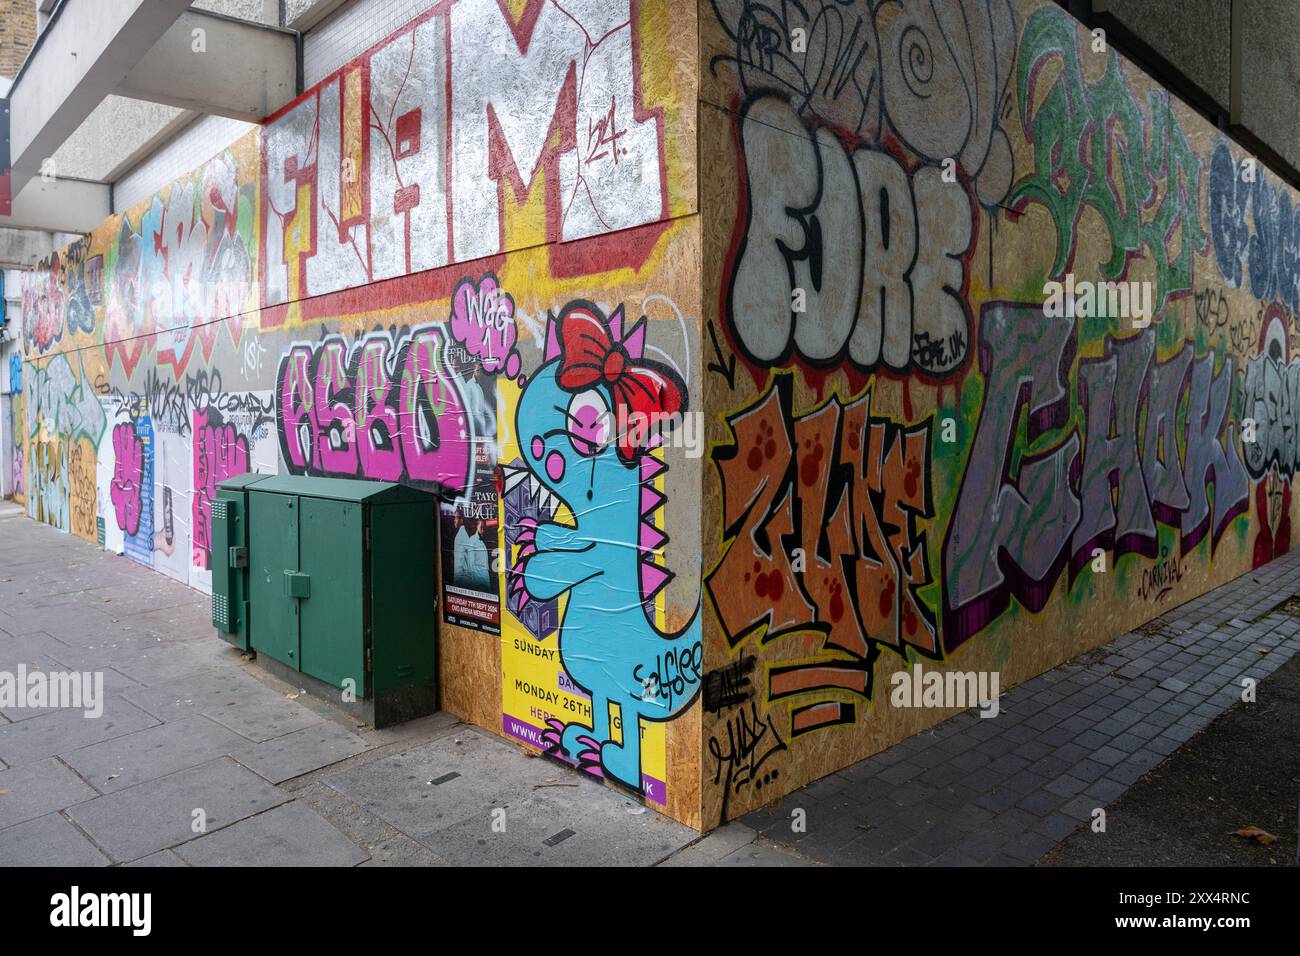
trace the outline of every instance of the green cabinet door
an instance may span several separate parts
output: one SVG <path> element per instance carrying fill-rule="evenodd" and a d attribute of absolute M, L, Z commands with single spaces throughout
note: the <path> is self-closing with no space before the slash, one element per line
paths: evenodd
<path fill-rule="evenodd" d="M 242 504 L 233 494 L 222 489 L 211 503 L 211 518 L 212 622 L 225 639 L 247 649 L 244 639 L 247 629 L 243 614 L 243 594 L 241 569 L 237 566 L 234 549 L 246 552 L 241 536 L 243 527 Z"/>
<path fill-rule="evenodd" d="M 358 699 L 368 696 L 365 662 L 363 577 L 364 573 L 363 506 L 357 503 L 323 498 L 301 497 L 299 521 L 300 571 L 310 579 L 302 584 L 311 594 L 300 599 L 300 670 L 336 687 L 346 687 L 349 679 Z"/>
<path fill-rule="evenodd" d="M 299 498 L 290 495 L 253 493 L 249 497 L 249 600 L 251 609 L 250 636 L 253 649 L 293 667 L 299 667 L 299 600 L 289 597 L 289 577 L 299 570 Z"/>

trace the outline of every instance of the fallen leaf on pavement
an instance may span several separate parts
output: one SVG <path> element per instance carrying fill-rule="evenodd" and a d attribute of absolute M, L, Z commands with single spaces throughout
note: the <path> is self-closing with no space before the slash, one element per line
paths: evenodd
<path fill-rule="evenodd" d="M 1261 844 L 1267 846 L 1277 841 L 1278 837 L 1260 828 L 1253 826 L 1248 826 L 1237 831 L 1233 834 L 1247 839 L 1252 839 Z"/>

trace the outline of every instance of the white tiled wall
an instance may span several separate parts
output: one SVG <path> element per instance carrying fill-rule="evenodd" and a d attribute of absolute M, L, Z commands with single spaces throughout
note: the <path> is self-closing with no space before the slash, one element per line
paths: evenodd
<path fill-rule="evenodd" d="M 253 128 L 252 124 L 217 116 L 202 116 L 129 172 L 115 184 L 113 198 L 114 212 L 120 212 L 151 195 L 169 183 L 201 165 Z"/>
<path fill-rule="evenodd" d="M 326 76 L 434 5 L 437 0 L 352 0 L 304 36 L 304 82 L 308 89 Z"/>

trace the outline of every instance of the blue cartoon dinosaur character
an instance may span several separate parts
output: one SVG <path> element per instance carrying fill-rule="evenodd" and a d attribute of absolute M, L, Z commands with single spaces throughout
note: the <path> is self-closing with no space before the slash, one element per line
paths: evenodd
<path fill-rule="evenodd" d="M 667 537 L 647 519 L 664 501 L 651 482 L 667 466 L 650 452 L 662 430 L 650 426 L 685 412 L 687 390 L 675 370 L 643 358 L 646 318 L 625 331 L 621 307 L 606 320 L 596 305 L 575 301 L 548 325 L 544 364 L 528 378 L 516 412 L 516 430 L 528 475 L 544 500 L 565 504 L 573 522 L 525 519 L 514 537 L 519 549 L 507 583 L 516 601 L 549 601 L 567 593 L 567 603 L 558 631 L 560 658 L 569 678 L 592 699 L 591 725 L 550 720 L 543 736 L 549 752 L 561 754 L 596 776 L 607 776 L 641 792 L 640 721 L 668 721 L 690 705 L 699 689 L 702 664 L 699 607 L 681 632 L 664 634 L 651 621 L 655 597 L 670 575 L 649 560 Z M 610 704 L 620 706 L 622 743 L 612 741 Z"/>

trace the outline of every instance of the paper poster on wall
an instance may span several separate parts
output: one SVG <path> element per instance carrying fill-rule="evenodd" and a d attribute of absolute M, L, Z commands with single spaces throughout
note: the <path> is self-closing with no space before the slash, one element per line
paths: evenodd
<path fill-rule="evenodd" d="M 139 414 L 114 426 L 114 475 L 110 490 L 110 497 L 115 519 L 124 536 L 124 551 L 127 556 L 148 567 L 154 566 L 154 534 L 155 512 L 154 505 L 155 435 L 150 415 Z M 141 401 L 138 408 L 145 408 Z"/>
<path fill-rule="evenodd" d="M 464 430 L 458 439 L 470 442 L 470 482 L 465 493 L 454 498 L 444 498 L 440 506 L 440 536 L 444 622 L 496 634 L 500 634 L 500 601 L 494 568 L 498 567 L 498 495 L 496 483 L 496 373 L 486 369 L 482 358 L 453 336 L 453 342 L 445 348 L 445 362 L 466 400 Z"/>
<path fill-rule="evenodd" d="M 190 583 L 190 534 L 188 514 L 191 479 L 189 458 L 190 444 L 186 436 L 167 428 L 159 421 L 155 421 L 156 443 L 154 485 L 155 522 L 154 535 L 154 569 L 182 582 Z"/>
<path fill-rule="evenodd" d="M 500 634 L 500 601 L 492 569 L 497 566 L 498 540 L 497 496 L 490 469 L 485 482 L 480 482 L 469 498 L 453 502 L 443 501 L 440 507 L 440 536 L 442 553 L 443 617 L 446 622 L 495 634 Z"/>
<path fill-rule="evenodd" d="M 626 732 L 620 707 L 605 700 L 608 713 L 594 721 L 591 697 L 571 677 L 561 655 L 561 631 L 564 626 L 577 627 L 576 615 L 566 623 L 566 611 L 572 610 L 568 591 L 546 601 L 512 585 L 517 580 L 530 530 L 549 522 L 572 526 L 573 516 L 567 505 L 531 476 L 511 429 L 503 432 L 500 460 L 503 477 L 501 497 L 501 543 L 506 596 L 502 611 L 502 728 L 505 735 L 571 763 L 596 776 L 610 778 L 588 754 L 565 757 L 555 745 L 556 727 L 608 725 L 610 742 L 621 746 Z M 640 789 L 646 801 L 663 807 L 667 802 L 667 740 L 665 723 L 637 719 Z M 498 384 L 503 421 L 515 421 L 520 392 L 516 382 L 503 380 Z M 621 635 L 617 627 L 608 633 L 612 660 Z M 662 594 L 652 608 L 656 618 L 663 619 Z"/>

